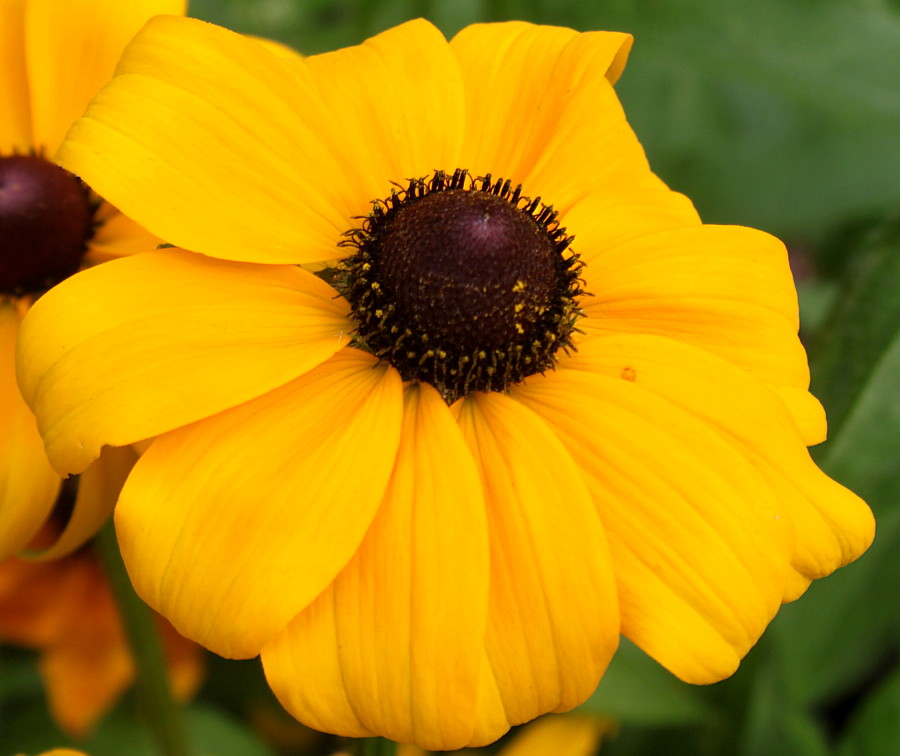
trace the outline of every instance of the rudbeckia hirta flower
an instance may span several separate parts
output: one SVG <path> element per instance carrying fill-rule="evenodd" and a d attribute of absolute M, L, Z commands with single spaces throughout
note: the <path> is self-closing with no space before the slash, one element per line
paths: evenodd
<path fill-rule="evenodd" d="M 72 737 L 84 737 L 132 684 L 135 676 L 135 669 L 115 600 L 105 576 L 92 549 L 85 547 L 60 559 L 47 561 L 27 561 L 14 558 L 0 563 L 0 642 L 38 650 L 40 654 L 38 669 L 44 684 L 49 710 L 58 726 Z M 176 633 L 164 619 L 157 618 L 168 663 L 168 672 L 173 691 L 179 698 L 187 698 L 195 692 L 202 678 L 202 649 Z"/>
<path fill-rule="evenodd" d="M 448 42 L 426 21 L 409 22 L 355 47 L 304 59 L 286 59 L 215 26 L 176 17 L 152 20 L 125 51 L 114 78 L 70 132 L 59 159 L 125 212 L 176 247 L 115 261 L 71 277 L 35 305 L 24 324 L 19 380 L 59 473 L 80 472 L 104 447 L 155 438 L 124 485 L 115 516 L 125 563 L 139 594 L 187 636 L 226 657 L 261 657 L 270 684 L 287 710 L 312 727 L 348 736 L 379 735 L 437 750 L 489 743 L 515 724 L 578 705 L 594 690 L 623 633 L 683 680 L 704 684 L 730 675 L 783 603 L 866 549 L 874 528 L 866 504 L 817 470 L 805 448 L 825 437 L 823 409 L 808 393 L 808 367 L 797 334 L 797 301 L 782 244 L 752 229 L 703 225 L 691 205 L 653 175 L 612 89 L 630 46 L 629 36 L 509 23 L 468 27 Z"/>
<path fill-rule="evenodd" d="M 79 269 L 116 257 L 154 248 L 160 241 L 126 218 L 75 177 L 51 161 L 67 129 L 84 110 L 91 97 L 110 78 L 124 46 L 152 14 L 184 12 L 185 0 L 137 0 L 125 3 L 108 0 L 4 0 L 0 5 L 0 260 L 0 560 L 23 549 L 44 524 L 56 500 L 62 480 L 48 462 L 32 415 L 19 393 L 15 380 L 14 357 L 20 321 L 40 294 Z M 79 546 L 109 514 L 115 498 L 99 496 L 100 490 L 92 481 L 81 490 L 71 524 L 48 556 L 58 555 Z M 104 459 L 94 467 L 91 476 L 99 481 L 116 475 L 116 463 Z"/>

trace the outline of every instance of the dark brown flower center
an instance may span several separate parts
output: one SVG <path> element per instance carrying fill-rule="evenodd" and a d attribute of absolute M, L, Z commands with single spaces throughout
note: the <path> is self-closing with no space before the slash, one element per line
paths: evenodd
<path fill-rule="evenodd" d="M 93 206 L 86 186 L 77 178 L 63 169 L 37 155 L 11 155 L 0 157 L 0 293 L 17 296 L 46 290 L 78 270 L 93 230 Z"/>
<path fill-rule="evenodd" d="M 348 243 L 356 252 L 344 262 L 345 278 L 337 284 L 350 301 L 357 326 L 357 344 L 392 363 L 406 380 L 423 380 L 435 386 L 449 402 L 474 391 L 501 391 L 530 375 L 553 367 L 556 350 L 570 346 L 580 290 L 577 257 L 568 249 L 571 239 L 556 222 L 556 213 L 548 206 L 522 196 L 521 187 L 512 190 L 509 182 L 485 177 L 474 181 L 461 169 L 450 176 L 439 171 L 430 179 L 417 179 L 385 201 L 377 203 L 361 228 L 348 233 Z"/>

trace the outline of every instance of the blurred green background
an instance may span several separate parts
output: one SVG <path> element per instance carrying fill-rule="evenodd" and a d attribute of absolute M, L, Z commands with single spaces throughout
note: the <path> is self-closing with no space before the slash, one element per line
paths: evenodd
<path fill-rule="evenodd" d="M 586 709 L 618 719 L 618 735 L 603 745 L 603 754 L 630 756 L 645 754 L 749 756 L 899 756 L 900 747 L 900 495 L 900 1 L 889 0 L 418 0 L 191 0 L 191 14 L 243 32 L 275 38 L 309 54 L 357 42 L 396 23 L 423 15 L 449 35 L 471 22 L 512 19 L 633 33 L 637 41 L 617 90 L 656 172 L 672 187 L 691 196 L 706 222 L 752 225 L 778 235 L 789 245 L 800 292 L 804 336 L 810 351 L 814 390 L 829 410 L 830 440 L 814 452 L 826 471 L 870 501 L 880 523 L 876 543 L 861 561 L 814 585 L 805 597 L 784 609 L 733 679 L 702 689 L 681 684 L 627 643 Z M 209 756 L 268 756 L 298 753 L 311 744 L 325 753 L 335 742 L 303 732 L 281 714 L 262 680 L 257 663 L 212 661 L 209 681 L 191 712 L 193 736 Z M 43 714 L 22 704 L 39 688 L 28 654 L 5 652 L 7 671 L 0 684 L 8 715 L 0 731 L 0 754 L 64 742 Z M 152 752 L 142 741 L 126 701 L 87 745 L 98 756 Z"/>

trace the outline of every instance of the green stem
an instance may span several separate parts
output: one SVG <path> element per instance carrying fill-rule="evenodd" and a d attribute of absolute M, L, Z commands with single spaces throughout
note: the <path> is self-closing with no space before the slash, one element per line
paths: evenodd
<path fill-rule="evenodd" d="M 113 523 L 111 518 L 96 536 L 95 543 L 115 596 L 136 665 L 136 685 L 144 719 L 164 756 L 190 756 L 181 708 L 173 701 L 168 681 L 166 664 L 152 611 L 135 593 L 121 557 Z"/>

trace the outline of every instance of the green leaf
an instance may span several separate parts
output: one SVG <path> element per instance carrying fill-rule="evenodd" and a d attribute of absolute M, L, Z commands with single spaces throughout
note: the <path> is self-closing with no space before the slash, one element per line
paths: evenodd
<path fill-rule="evenodd" d="M 204 705 L 196 704 L 187 710 L 187 723 L 195 754 L 215 754 L 215 756 L 274 756 L 271 750 L 264 746 L 252 732 L 242 723 L 230 718 L 220 711 Z"/>
<path fill-rule="evenodd" d="M 858 425 L 871 422 L 871 403 L 886 399 L 881 384 L 891 379 L 894 359 L 900 343 L 900 214 L 873 232 L 868 244 L 853 255 L 859 261 L 856 279 L 845 294 L 811 350 L 812 391 L 825 404 L 829 419 L 830 440 L 815 456 L 825 465 L 838 465 L 849 456 L 847 445 L 862 440 Z M 896 412 L 888 422 L 875 423 L 874 429 L 894 427 L 900 419 L 900 409 L 891 401 L 881 404 L 880 411 Z M 870 472 L 847 471 L 865 485 L 868 481 Z M 886 469 L 874 473 L 881 479 L 896 478 Z M 884 459 L 884 454 L 865 454 L 869 461 Z M 845 431 L 844 425 L 849 422 L 852 426 Z"/>
<path fill-rule="evenodd" d="M 769 664 L 759 669 L 754 678 L 754 686 L 748 706 L 745 726 L 740 739 L 739 756 L 828 756 L 829 750 L 824 732 L 817 722 L 790 699 L 777 665 L 770 660 Z"/>
<path fill-rule="evenodd" d="M 617 87 L 633 125 L 661 176 L 693 199 L 708 222 L 736 222 L 763 228 L 785 237 L 814 240 L 858 216 L 883 214 L 900 201 L 900 150 L 896 150 L 896 135 L 900 129 L 900 65 L 890 64 L 900 46 L 900 14 L 887 3 L 838 0 L 760 0 L 750 3 L 673 0 L 663 3 L 645 2 L 598 4 L 597 21 L 608 27 L 632 31 L 636 38 L 628 69 Z"/>
<path fill-rule="evenodd" d="M 193 704 L 184 712 L 192 753 L 201 756 L 208 754 L 216 756 L 273 756 L 272 752 L 259 741 L 244 725 L 213 708 L 202 704 Z M 121 756 L 124 752 L 131 756 L 159 756 L 159 752 L 146 727 L 134 714 L 131 708 L 122 706 L 106 718 L 93 736 L 79 746 L 92 756 Z"/>
<path fill-rule="evenodd" d="M 74 741 L 61 733 L 51 719 L 42 700 L 32 700 L 29 705 L 18 705 L 4 711 L 4 721 L 0 733 L 0 754 L 28 753 L 32 754 L 58 747 L 78 748 L 93 756 L 161 756 L 146 726 L 136 715 L 126 700 L 101 721 L 95 732 L 82 741 Z M 195 756 L 275 756 L 245 725 L 206 705 L 194 704 L 186 710 L 185 715 L 192 751 Z"/>
<path fill-rule="evenodd" d="M 838 752 L 838 756 L 895 756 L 900 753 L 900 669 L 895 668 L 894 673 L 866 699 L 859 712 L 854 718 Z"/>
<path fill-rule="evenodd" d="M 620 647 L 596 691 L 580 708 L 595 714 L 610 716 L 625 724 L 651 726 L 680 725 L 698 722 L 709 716 L 711 711 L 697 688 L 680 681 L 624 638 Z"/>
<path fill-rule="evenodd" d="M 816 454 L 819 463 L 827 473 L 864 497 L 875 512 L 878 525 L 875 543 L 857 563 L 822 581 L 818 581 L 800 601 L 783 609 L 771 631 L 793 700 L 811 706 L 838 699 L 861 682 L 896 648 L 900 630 L 900 604 L 896 599 L 896 587 L 900 582 L 900 480 L 897 467 L 900 431 L 900 222 L 896 219 L 882 229 L 867 249 L 858 250 L 858 255 L 866 260 L 855 283 L 850 287 L 812 355 L 813 392 L 824 402 L 830 418 L 831 438 Z"/>
<path fill-rule="evenodd" d="M 0 702 L 26 698 L 42 698 L 42 683 L 36 667 L 36 654 L 32 652 L 9 648 L 0 648 Z"/>

